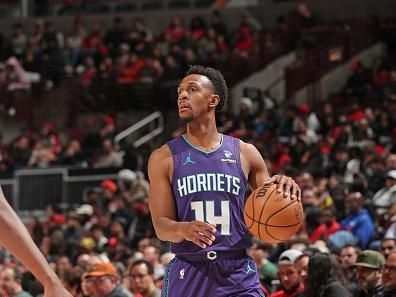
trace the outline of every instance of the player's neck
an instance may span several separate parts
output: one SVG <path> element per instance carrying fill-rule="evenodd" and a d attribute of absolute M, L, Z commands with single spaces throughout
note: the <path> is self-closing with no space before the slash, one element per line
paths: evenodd
<path fill-rule="evenodd" d="M 216 148 L 220 145 L 222 139 L 221 135 L 218 131 L 214 121 L 209 121 L 208 123 L 196 122 L 192 122 L 188 123 L 187 128 L 186 137 L 189 142 L 193 145 L 205 151 L 210 151 Z"/>

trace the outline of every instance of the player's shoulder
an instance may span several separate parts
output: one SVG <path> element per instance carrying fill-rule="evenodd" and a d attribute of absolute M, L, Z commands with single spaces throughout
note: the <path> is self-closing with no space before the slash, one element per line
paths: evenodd
<path fill-rule="evenodd" d="M 156 149 L 153 151 L 152 152 L 150 156 L 150 161 L 159 161 L 164 160 L 172 156 L 172 154 L 169 146 L 167 145 L 169 144 L 165 144 L 160 147 Z"/>
<path fill-rule="evenodd" d="M 257 153 L 258 151 L 256 147 L 253 144 L 247 143 L 242 140 L 240 140 L 240 150 L 241 154 L 249 156 L 251 156 L 252 153 Z"/>
<path fill-rule="evenodd" d="M 164 144 L 159 148 L 155 149 L 151 154 L 149 160 L 148 166 L 149 172 L 153 166 L 157 169 L 160 168 L 169 168 L 170 162 L 172 159 L 172 153 L 168 145 Z"/>

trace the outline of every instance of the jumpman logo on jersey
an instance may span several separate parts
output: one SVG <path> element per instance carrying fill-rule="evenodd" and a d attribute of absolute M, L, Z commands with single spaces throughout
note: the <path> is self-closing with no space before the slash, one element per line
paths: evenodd
<path fill-rule="evenodd" d="M 196 164 L 196 162 L 191 159 L 191 153 L 189 153 L 185 160 L 183 164 L 183 166 L 189 163 Z"/>
<path fill-rule="evenodd" d="M 255 272 L 257 271 L 253 269 L 250 265 L 250 261 L 248 261 L 247 266 L 246 274 L 247 273 L 251 272 Z"/>

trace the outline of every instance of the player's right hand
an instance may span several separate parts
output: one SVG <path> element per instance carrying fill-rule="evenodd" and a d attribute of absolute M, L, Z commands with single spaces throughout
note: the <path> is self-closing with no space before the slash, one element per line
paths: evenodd
<path fill-rule="evenodd" d="M 214 233 L 216 232 L 216 226 L 202 221 L 195 220 L 190 222 L 182 222 L 181 229 L 181 233 L 185 240 L 190 241 L 204 249 L 207 245 L 211 245 L 215 239 Z"/>

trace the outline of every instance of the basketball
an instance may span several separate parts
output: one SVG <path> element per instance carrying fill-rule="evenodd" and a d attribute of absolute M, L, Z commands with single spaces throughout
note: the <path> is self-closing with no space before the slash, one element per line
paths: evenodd
<path fill-rule="evenodd" d="M 244 217 L 247 227 L 253 236 L 255 236 L 266 242 L 273 243 L 277 243 L 289 240 L 299 229 L 304 219 L 303 208 L 300 200 L 287 198 L 277 191 L 277 184 L 269 184 L 258 188 L 249 196 L 246 202 L 244 210 Z"/>

